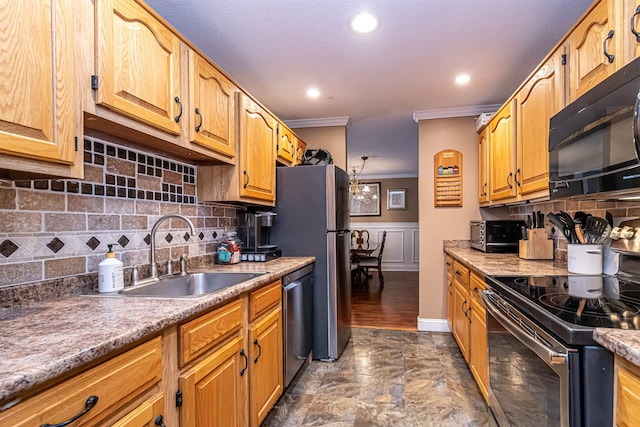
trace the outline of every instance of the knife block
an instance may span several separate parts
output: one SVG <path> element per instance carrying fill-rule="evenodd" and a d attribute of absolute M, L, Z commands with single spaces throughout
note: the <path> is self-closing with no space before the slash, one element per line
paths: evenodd
<path fill-rule="evenodd" d="M 525 259 L 543 259 L 550 260 L 554 259 L 553 240 L 548 238 L 548 231 L 543 228 L 536 228 L 532 229 L 527 229 L 527 240 L 519 240 L 519 257 Z"/>

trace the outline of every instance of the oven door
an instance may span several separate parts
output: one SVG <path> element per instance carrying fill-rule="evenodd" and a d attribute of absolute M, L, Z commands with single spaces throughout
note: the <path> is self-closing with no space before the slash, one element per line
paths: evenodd
<path fill-rule="evenodd" d="M 532 426 L 580 426 L 579 359 L 577 351 L 568 348 L 555 339 L 498 295 L 491 290 L 487 290 L 482 294 L 487 310 L 487 320 L 490 386 L 489 395 L 489 404 L 498 424 L 502 427 L 507 426 L 521 427 Z"/>

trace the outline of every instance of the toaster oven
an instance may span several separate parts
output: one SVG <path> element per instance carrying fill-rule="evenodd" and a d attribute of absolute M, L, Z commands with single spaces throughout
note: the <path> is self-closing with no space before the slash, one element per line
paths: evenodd
<path fill-rule="evenodd" d="M 521 229 L 525 225 L 524 221 L 518 220 L 483 220 L 479 221 L 470 221 L 470 246 L 475 249 L 489 253 L 517 253 L 519 246 L 518 242 L 521 238 L 522 234 Z"/>

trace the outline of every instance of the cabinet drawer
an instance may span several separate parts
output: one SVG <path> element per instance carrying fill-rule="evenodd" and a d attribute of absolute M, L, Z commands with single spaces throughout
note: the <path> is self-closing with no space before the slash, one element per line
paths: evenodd
<path fill-rule="evenodd" d="M 279 280 L 273 283 L 251 293 L 249 297 L 249 320 L 250 322 L 267 312 L 271 308 L 276 306 L 280 303 L 282 292 L 281 280 Z"/>
<path fill-rule="evenodd" d="M 484 280 L 484 277 L 474 271 L 470 271 L 470 283 L 469 288 L 471 292 L 471 297 L 481 299 L 480 292 L 486 289 L 486 284 Z"/>
<path fill-rule="evenodd" d="M 445 262 L 447 270 L 449 273 L 453 273 L 454 272 L 453 267 L 454 269 L 453 265 L 454 261 L 452 257 L 448 256 L 446 256 L 446 258 Z"/>
<path fill-rule="evenodd" d="M 464 285 L 468 287 L 469 281 L 469 269 L 458 261 L 454 259 L 453 266 L 453 274 L 457 281 Z"/>
<path fill-rule="evenodd" d="M 161 381 L 162 373 L 161 339 L 158 337 L 127 352 L 101 364 L 27 400 L 16 406 L 0 413 L 0 426 L 31 427 L 36 425 L 61 423 L 77 415 L 85 409 L 85 403 L 91 395 L 98 397 L 96 404 L 80 418 L 82 425 L 97 425 L 103 420 Z"/>
<path fill-rule="evenodd" d="M 181 367 L 217 344 L 219 340 L 228 336 L 242 328 L 243 314 L 243 310 L 242 299 L 241 298 L 196 319 L 184 324 L 179 327 L 179 354 Z"/>

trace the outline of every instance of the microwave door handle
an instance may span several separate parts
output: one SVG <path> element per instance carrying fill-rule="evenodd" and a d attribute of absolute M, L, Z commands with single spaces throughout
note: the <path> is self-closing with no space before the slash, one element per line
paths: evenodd
<path fill-rule="evenodd" d="M 640 91 L 639 89 L 636 99 L 634 108 L 633 127 L 633 132 L 634 144 L 636 153 L 636 157 L 640 162 L 640 137 L 639 133 L 640 125 Z"/>

